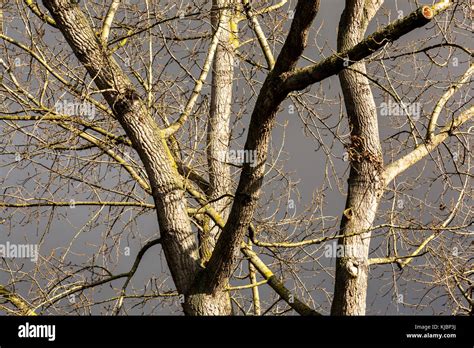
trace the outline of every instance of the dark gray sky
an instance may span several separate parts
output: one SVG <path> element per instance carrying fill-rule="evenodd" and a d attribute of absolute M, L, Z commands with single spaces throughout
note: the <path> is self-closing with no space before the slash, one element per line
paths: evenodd
<path fill-rule="evenodd" d="M 324 192 L 324 206 L 313 206 L 318 214 L 335 217 L 327 224 L 336 225 L 344 207 L 348 163 L 343 160 L 344 148 L 340 141 L 334 141 L 330 131 L 323 131 L 320 124 L 310 129 L 320 131 L 325 145 L 332 152 L 331 159 L 338 178 L 329 171 L 329 183 L 325 177 L 328 162 L 323 150 L 308 133 L 298 115 L 289 112 L 292 101 L 286 100 L 278 117 L 278 124 L 273 133 L 272 145 L 277 150 L 281 145 L 285 128 L 284 159 L 283 169 L 292 173 L 293 180 L 298 182 L 290 197 L 297 201 L 294 211 L 280 211 L 279 215 L 298 214 L 311 206 L 313 192 L 320 190 Z M 78 207 L 74 208 L 58 208 L 52 221 L 46 218 L 48 209 L 39 209 L 44 213 L 23 223 L 21 213 L 17 213 L 13 219 L 14 223 L 0 225 L 0 243 L 11 242 L 21 243 L 27 240 L 31 243 L 41 241 L 41 253 L 48 255 L 52 249 L 57 249 L 59 256 L 71 242 L 71 250 L 66 259 L 74 264 L 83 262 L 85 254 L 91 256 L 97 253 L 104 229 L 95 215 L 99 209 Z M 383 266 L 371 272 L 368 299 L 368 314 L 432 314 L 433 309 L 400 304 L 393 300 L 394 294 L 403 294 L 405 303 L 416 304 L 421 300 L 418 292 L 424 286 L 412 282 L 407 284 L 400 273 L 391 273 L 391 266 Z M 112 248 L 111 257 L 116 265 L 114 273 L 128 271 L 138 250 L 145 240 L 155 235 L 158 229 L 155 213 L 149 212 L 138 218 L 133 226 L 127 226 L 127 221 L 138 211 L 132 210 L 124 214 L 122 221 L 117 222 L 114 232 L 124 228 L 128 230 L 127 237 L 118 248 Z M 333 53 L 336 48 L 337 27 L 344 4 L 344 0 L 323 0 L 313 28 L 320 28 L 318 35 L 313 31 L 305 56 L 317 61 Z M 323 258 L 324 248 L 311 250 L 316 261 L 305 264 L 300 276 L 310 290 L 311 296 L 318 310 L 328 313 L 331 304 L 326 294 L 333 291 L 332 270 L 334 259 Z M 146 254 L 130 288 L 141 289 L 153 275 L 164 281 L 163 291 L 174 289 L 168 278 L 168 270 L 159 245 Z M 321 89 L 327 99 L 314 104 L 314 111 L 320 116 L 328 117 L 327 123 L 332 126 L 337 124 L 341 110 L 339 81 L 333 77 L 314 87 L 308 93 L 322 95 Z M 388 0 L 369 28 L 369 34 L 379 25 L 383 25 L 397 17 L 399 11 L 407 14 L 416 7 L 414 1 L 401 0 L 395 1 Z M 30 175 L 29 167 L 5 167 L 4 164 L 11 161 L 13 154 L 0 155 L 0 168 L 4 188 L 10 185 L 22 185 L 22 178 Z M 127 313 L 180 314 L 180 309 L 165 302 L 156 306 L 157 302 L 149 303 L 143 311 L 141 307 L 130 309 Z M 379 116 L 381 138 L 385 139 L 399 131 L 394 125 L 395 120 Z M 401 44 L 415 40 L 425 43 L 431 32 L 423 28 L 403 37 Z M 468 62 L 461 60 L 459 67 L 438 68 L 440 82 L 446 73 L 458 76 L 466 70 Z M 423 95 L 421 101 L 425 112 L 431 111 L 431 104 L 442 91 L 436 92 L 429 91 Z M 415 67 L 408 64 L 400 68 L 396 62 L 385 62 L 404 72 L 407 82 L 414 73 Z M 108 285 L 96 289 L 95 298 L 104 299 L 115 294 Z M 117 179 L 116 173 L 103 173 L 107 187 L 114 187 Z M 268 197 L 279 189 L 277 183 L 271 183 L 266 189 L 262 202 L 267 202 Z M 441 300 L 432 304 L 435 312 L 449 314 Z M 261 286 L 262 298 L 269 302 L 274 293 L 265 286 Z M 459 43 L 472 48 L 472 40 L 459 34 Z M 373 243 L 374 255 L 384 256 L 377 248 L 382 242 L 377 238 Z M 386 99 L 378 89 L 374 88 L 377 105 Z M 44 40 L 52 45 L 57 45 L 57 36 L 50 34 Z M 24 296 L 28 297 L 29 285 L 25 283 L 18 286 Z M 7 283 L 10 278 L 9 274 L 0 271 L 0 283 Z M 344 117 L 339 134 L 348 135 L 347 126 Z M 379 77 L 381 71 L 373 64 L 368 71 Z M 128 245 L 131 250 L 131 256 L 117 255 Z M 391 287 L 394 276 L 401 287 L 395 291 Z M 35 181 L 30 181 L 25 187 L 26 191 L 34 189 Z M 87 220 L 93 220 L 92 227 L 81 228 Z M 443 189 L 434 187 L 432 200 Z M 11 31 L 11 35 L 21 40 L 21 32 Z M 405 94 L 408 99 L 417 95 L 417 90 Z M 87 198 L 74 193 L 74 199 L 78 201 Z M 24 270 L 30 269 L 32 265 L 28 261 L 24 263 Z M 248 127 L 245 123 L 249 119 L 245 117 L 239 127 Z M 318 52 L 315 43 L 320 47 L 325 45 L 323 52 Z M 418 1 L 418 5 L 432 3 L 432 1 Z M 19 143 L 27 140 L 18 136 L 15 140 Z M 117 287 L 123 284 L 121 280 L 111 284 Z M 261 214 L 273 205 L 269 203 L 268 207 L 262 207 Z M 247 116 L 251 110 L 250 104 L 243 116 Z M 244 129 L 234 129 L 234 133 L 242 133 Z M 102 313 L 99 305 L 93 313 Z M 307 113 L 302 113 L 302 118 L 307 120 Z M 290 8 L 294 7 L 295 1 L 290 1 Z M 0 217 L 8 212 L 0 210 Z M 435 80 L 436 72 L 429 74 Z M 432 171 L 430 166 L 423 170 Z M 302 60 L 301 65 L 309 64 Z M 42 234 L 48 229 L 47 236 Z M 244 143 L 240 139 L 236 144 Z"/>

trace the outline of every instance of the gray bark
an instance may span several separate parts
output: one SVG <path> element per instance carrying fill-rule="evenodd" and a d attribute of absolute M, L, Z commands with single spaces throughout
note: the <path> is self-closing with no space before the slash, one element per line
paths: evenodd
<path fill-rule="evenodd" d="M 99 40 L 78 5 L 66 0 L 42 0 L 54 18 L 54 25 L 61 31 L 75 54 L 99 88 L 136 149 L 146 169 L 157 211 L 163 249 L 178 292 L 185 295 L 184 312 L 189 315 L 211 315 L 231 313 L 227 287 L 235 262 L 236 254 L 248 229 L 256 208 L 262 184 L 271 130 L 280 104 L 292 91 L 302 89 L 339 72 L 351 128 L 351 166 L 348 197 L 341 227 L 346 235 L 363 231 L 372 225 L 383 188 L 382 175 L 383 166 L 375 106 L 368 81 L 358 74 L 344 69 L 344 62 L 339 53 L 306 68 L 296 69 L 297 63 L 305 48 L 310 27 L 319 7 L 319 1 L 299 0 L 288 37 L 274 67 L 263 84 L 252 115 L 245 150 L 257 152 L 257 166 L 244 165 L 228 221 L 222 230 L 206 269 L 199 266 L 199 251 L 188 216 L 183 182 L 162 130 L 157 125 L 129 80 Z M 388 26 L 363 41 L 367 25 L 382 1 L 347 0 L 339 34 L 338 49 L 349 57 L 354 68 L 365 72 L 365 65 L 356 63 L 382 47 L 387 40 L 395 40 L 430 21 L 437 12 L 425 6 L 407 17 Z M 341 238 L 340 243 L 352 248 L 353 254 L 337 260 L 335 293 L 332 313 L 337 315 L 352 314 L 364 314 L 368 267 L 367 262 L 369 232 L 358 236 Z M 225 89 L 220 98 L 215 91 L 212 113 L 216 123 L 226 121 L 221 115 L 228 115 L 231 89 Z M 215 192 L 226 192 L 217 179 L 220 167 L 210 156 L 214 179 L 211 186 Z M 222 71 L 217 65 L 214 83 L 224 86 L 224 75 L 229 79 L 230 57 Z M 227 141 L 219 127 L 210 126 L 209 133 L 217 133 L 216 139 L 222 135 L 224 140 L 211 146 L 215 152 Z"/>
<path fill-rule="evenodd" d="M 231 28 L 233 0 L 213 0 L 212 26 L 215 31 L 219 24 L 225 29 L 220 32 L 219 43 L 215 55 L 213 65 L 210 113 L 208 122 L 207 149 L 210 187 L 208 197 L 212 201 L 211 205 L 226 221 L 230 206 L 230 198 L 224 195 L 231 193 L 231 179 L 230 168 L 226 161 L 226 154 L 228 153 L 231 133 L 230 126 L 234 69 L 234 60 L 233 33 Z M 201 246 L 204 261 L 208 260 L 214 249 L 219 229 L 214 222 L 210 221 L 206 235 Z"/>
<path fill-rule="evenodd" d="M 375 217 L 380 198 L 383 192 L 383 184 L 381 180 L 381 176 L 383 169 L 383 159 L 379 135 L 376 107 L 368 79 L 360 73 L 348 69 L 340 72 L 339 77 L 349 120 L 351 135 L 351 143 L 349 151 L 349 156 L 351 165 L 346 205 L 341 224 L 341 230 L 344 235 L 358 235 L 342 238 L 339 242 L 345 255 L 336 259 L 336 274 L 334 298 L 331 311 L 331 315 L 364 315 L 366 308 L 367 282 L 368 276 L 368 256 L 371 233 L 361 233 L 371 227 Z M 358 44 L 363 38 L 370 20 L 381 5 L 382 1 L 348 0 L 340 22 L 338 40 L 338 51 L 343 52 Z M 367 69 L 362 61 L 352 65 L 352 69 L 365 73 Z"/>
<path fill-rule="evenodd" d="M 265 171 L 265 165 L 271 132 L 279 106 L 289 93 L 282 88 L 283 82 L 283 75 L 295 68 L 298 60 L 306 47 L 309 30 L 319 8 L 319 1 L 312 1 L 300 0 L 296 7 L 295 16 L 288 36 L 277 60 L 275 66 L 266 79 L 258 96 L 251 119 L 245 148 L 246 152 L 256 152 L 256 165 L 244 163 L 241 175 L 230 214 L 227 222 L 218 240 L 214 251 L 209 262 L 202 280 L 203 284 L 213 292 L 220 290 L 225 282 L 230 276 L 235 262 L 236 254 L 240 248 L 242 242 L 251 222 L 259 197 Z"/>
<path fill-rule="evenodd" d="M 78 5 L 73 4 L 66 0 L 44 0 L 44 4 L 48 9 L 62 33 L 77 57 L 87 70 L 107 101 L 117 119 L 121 124 L 139 155 L 146 169 L 156 207 L 161 236 L 161 242 L 174 282 L 179 293 L 185 295 L 184 312 L 189 315 L 201 315 L 228 314 L 230 305 L 225 291 L 211 295 L 204 290 L 199 292 L 195 291 L 195 280 L 200 270 L 198 248 L 187 213 L 187 205 L 185 200 L 183 179 L 177 171 L 177 167 L 161 131 L 127 77 L 111 56 L 107 54 Z"/>

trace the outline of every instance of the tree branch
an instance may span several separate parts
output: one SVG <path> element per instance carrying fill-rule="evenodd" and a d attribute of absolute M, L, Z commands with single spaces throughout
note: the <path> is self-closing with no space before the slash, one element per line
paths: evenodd
<path fill-rule="evenodd" d="M 294 16 L 289 33 L 275 64 L 275 74 L 281 74 L 294 69 L 305 48 L 306 48 L 308 36 L 312 23 L 318 12 L 320 1 L 318 0 L 299 0 L 296 7 Z"/>
<path fill-rule="evenodd" d="M 437 15 L 445 10 L 450 6 L 450 2 L 444 2 L 431 6 L 423 6 L 418 9 L 407 16 L 390 24 L 382 29 L 374 33 L 347 51 L 334 54 L 318 63 L 304 68 L 295 70 L 287 75 L 283 88 L 288 92 L 305 89 L 312 84 L 319 82 L 333 75 L 337 74 L 345 68 L 363 59 L 368 57 L 388 43 L 395 41 L 410 32 L 427 24 Z"/>
<path fill-rule="evenodd" d="M 344 61 L 352 62 L 359 61 L 385 45 L 386 42 L 395 40 L 409 32 L 430 22 L 434 16 L 449 7 L 449 3 L 438 4 L 433 6 L 423 6 L 408 16 L 387 26 L 347 51 L 345 55 L 336 54 L 320 63 L 310 67 L 293 71 L 306 45 L 308 31 L 319 7 L 319 1 L 299 1 L 296 8 L 295 19 L 292 24 L 287 38 L 273 70 L 268 76 L 263 85 L 258 97 L 251 120 L 245 150 L 257 152 L 257 164 L 251 167 L 248 162 L 244 165 L 228 222 L 220 236 L 206 270 L 206 279 L 202 281 L 214 291 L 224 284 L 222 280 L 228 278 L 231 272 L 236 252 L 251 221 L 262 183 L 270 133 L 279 106 L 291 91 L 304 88 L 341 71 L 345 66 Z M 343 59 L 346 55 L 348 60 Z"/>
<path fill-rule="evenodd" d="M 452 132 L 474 116 L 474 106 L 473 105 L 450 123 L 445 126 L 441 129 L 440 133 L 432 137 L 430 142 L 421 144 L 408 154 L 386 166 L 383 172 L 382 177 L 386 186 L 397 176 L 412 166 L 426 156 L 449 137 Z"/>
<path fill-rule="evenodd" d="M 469 68 L 459 81 L 452 85 L 446 92 L 439 100 L 436 105 L 432 113 L 428 127 L 426 137 L 427 141 L 431 141 L 435 131 L 438 119 L 444 107 L 449 100 L 456 92 L 460 88 L 469 80 L 474 72 L 474 64 L 471 64 Z"/>
<path fill-rule="evenodd" d="M 181 126 L 185 123 L 192 112 L 209 72 L 219 43 L 219 38 L 220 32 L 224 29 L 219 21 L 219 26 L 215 33 L 211 42 L 205 62 L 199 78 L 196 82 L 190 98 L 187 103 L 178 119 L 172 124 L 166 128 L 162 130 L 163 136 L 167 137 L 171 136 L 179 130 Z"/>
<path fill-rule="evenodd" d="M 297 312 L 302 315 L 317 315 L 319 314 L 302 302 L 296 299 L 296 298 L 273 273 L 258 256 L 258 255 L 249 248 L 243 241 L 240 246 L 240 251 L 249 258 L 249 262 L 262 274 L 268 283 L 268 285 L 284 299 Z M 225 222 L 217 211 L 205 202 L 205 198 L 196 190 L 189 186 L 188 192 L 198 200 L 204 206 L 200 209 L 211 218 L 217 225 L 223 229 L 225 226 Z M 199 277 L 196 281 L 200 281 Z"/>
<path fill-rule="evenodd" d="M 0 285 L 0 297 L 3 297 L 14 306 L 19 310 L 22 315 L 33 316 L 37 316 L 36 312 L 33 310 L 31 305 L 25 300 L 20 296 L 6 289 L 4 286 Z"/>
<path fill-rule="evenodd" d="M 103 44 L 106 45 L 110 32 L 111 27 L 116 13 L 119 7 L 120 3 L 121 0 L 112 0 L 112 2 L 107 13 L 103 24 L 101 33 L 101 37 L 100 37 Z"/>
<path fill-rule="evenodd" d="M 187 213 L 186 201 L 184 195 L 184 184 L 163 133 L 159 127 L 131 81 L 120 66 L 101 43 L 92 28 L 88 19 L 79 6 L 67 0 L 42 0 L 48 9 L 75 55 L 86 69 L 112 110 L 115 117 L 120 123 L 139 155 L 144 165 L 156 205 L 157 216 L 163 241 L 163 247 L 173 279 L 179 292 L 185 294 L 199 269 L 198 256 L 198 248 Z"/>
<path fill-rule="evenodd" d="M 414 257 L 419 257 L 424 255 L 426 253 L 420 254 L 418 253 L 422 250 L 420 249 L 419 251 L 415 251 L 413 254 L 405 256 L 399 256 L 380 258 L 371 258 L 367 261 L 369 266 L 396 263 L 402 264 L 400 262 L 401 260 L 405 260 L 407 259 L 411 261 Z"/>
<path fill-rule="evenodd" d="M 77 206 L 112 206 L 135 207 L 141 207 L 150 209 L 154 209 L 156 208 L 154 204 L 149 204 L 138 202 L 124 202 L 102 201 L 94 201 L 62 202 L 58 202 L 42 201 L 44 202 L 22 203 L 12 203 L 0 202 L 0 207 L 7 208 L 19 208 L 42 207 L 67 207 L 72 205 Z"/>
<path fill-rule="evenodd" d="M 251 24 L 251 26 L 258 40 L 263 52 L 268 65 L 268 70 L 272 70 L 275 64 L 275 60 L 273 54 L 269 45 L 266 37 L 254 12 L 251 7 L 249 0 L 242 0 L 244 6 L 244 10 L 247 17 Z"/>
<path fill-rule="evenodd" d="M 161 238 L 159 238 L 150 241 L 143 246 L 138 253 L 135 260 L 133 265 L 129 272 L 121 291 L 121 294 L 118 299 L 116 306 L 114 310 L 114 314 L 117 315 L 120 313 L 123 304 L 123 300 L 126 295 L 126 290 L 132 278 L 136 272 L 146 251 L 152 247 L 156 245 L 161 243 Z"/>
<path fill-rule="evenodd" d="M 250 224 L 259 196 L 264 174 L 270 134 L 280 104 L 287 96 L 280 88 L 281 79 L 280 75 L 294 68 L 306 45 L 309 29 L 319 9 L 319 0 L 312 1 L 300 0 L 296 7 L 295 18 L 291 26 L 290 31 L 272 72 L 268 75 L 260 92 L 251 118 L 249 130 L 245 147 L 246 152 L 256 152 L 256 159 L 254 164 L 248 163 L 244 164 L 231 212 L 227 222 L 218 240 L 205 272 L 202 282 L 203 286 L 213 292 L 222 288 L 231 274 L 236 255 Z"/>
<path fill-rule="evenodd" d="M 288 1 L 289 0 L 281 0 L 280 2 L 274 5 L 272 5 L 262 9 L 255 12 L 255 15 L 260 15 L 274 11 L 284 6 Z"/>
<path fill-rule="evenodd" d="M 24 0 L 24 3 L 30 8 L 33 13 L 43 21 L 48 24 L 54 27 L 57 27 L 55 20 L 41 11 L 38 6 L 36 2 L 33 0 Z"/>
<path fill-rule="evenodd" d="M 295 297 L 284 285 L 263 262 L 257 257 L 256 253 L 251 250 L 248 246 L 243 246 L 241 249 L 244 255 L 248 257 L 251 262 L 256 268 L 263 277 L 267 280 L 269 285 L 276 291 L 287 304 L 299 314 L 304 316 L 313 315 L 319 316 L 323 314 L 321 314 L 310 307 Z"/>

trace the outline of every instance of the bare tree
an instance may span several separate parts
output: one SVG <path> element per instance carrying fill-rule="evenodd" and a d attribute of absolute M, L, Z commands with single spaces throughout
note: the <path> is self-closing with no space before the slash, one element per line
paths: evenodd
<path fill-rule="evenodd" d="M 367 312 L 369 282 L 387 278 L 397 305 L 406 303 L 399 284 L 423 283 L 425 293 L 448 298 L 453 312 L 472 313 L 472 210 L 467 203 L 472 195 L 469 181 L 472 176 L 469 123 L 474 113 L 468 90 L 474 69 L 464 36 L 470 32 L 471 4 L 443 0 L 426 6 L 411 2 L 412 11 L 381 12 L 384 1 L 346 0 L 333 51 L 316 26 L 320 0 L 260 2 L 230 0 L 194 1 L 181 8 L 172 2 L 155 1 L 113 0 L 105 4 L 88 1 L 43 0 L 43 4 L 18 0 L 3 6 L 6 20 L 1 38 L 0 112 L 3 179 L 1 183 L 2 234 L 15 241 L 22 225 L 36 225 L 36 235 L 21 236 L 42 250 L 31 270 L 12 255 L 2 258 L 1 310 L 17 314 L 72 313 L 127 313 L 139 305 L 146 312 L 175 299 L 186 315 L 283 314 L 291 310 L 303 315 L 363 315 Z M 308 138 L 313 139 L 326 163 L 323 184 L 314 183 L 313 198 L 299 214 L 289 212 L 299 187 L 286 167 L 284 144 L 277 150 L 271 138 L 286 140 L 285 130 L 276 119 L 285 110 L 292 116 L 296 110 Z M 155 260 L 152 268 L 167 267 L 160 276 L 141 275 L 151 248 L 160 245 L 165 262 Z M 347 196 L 344 211 L 328 214 L 327 194 L 336 194 L 335 186 Z M 343 97 L 332 95 L 326 84 L 338 75 Z M 67 221 L 74 236 L 57 236 L 57 221 Z M 424 42 L 406 36 L 423 30 L 430 35 Z M 331 279 L 334 293 L 321 284 Z M 342 181 L 348 163 L 348 187 Z M 419 174 L 419 170 L 435 172 L 435 177 Z M 273 292 L 261 296 L 266 283 Z M 108 283 L 113 291 L 98 294 Z M 419 199 L 416 191 L 422 189 L 428 193 Z M 306 51 L 317 49 L 319 60 Z M 79 239 L 88 247 L 75 248 Z M 302 281 L 308 276 L 322 281 Z M 424 306 L 424 294 L 416 306 Z M 21 241 L 11 243 L 17 250 Z"/>

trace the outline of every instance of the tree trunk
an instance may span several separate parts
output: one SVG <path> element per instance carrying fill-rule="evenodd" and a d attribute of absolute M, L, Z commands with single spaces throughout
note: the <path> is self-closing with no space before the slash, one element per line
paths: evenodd
<path fill-rule="evenodd" d="M 209 173 L 209 188 L 208 197 L 211 202 L 211 206 L 226 220 L 229 212 L 230 198 L 224 195 L 231 193 L 231 183 L 230 168 L 226 162 L 226 154 L 228 153 L 231 133 L 230 128 L 234 67 L 234 32 L 231 25 L 234 0 L 212 0 L 212 18 L 211 23 L 215 34 L 219 25 L 225 29 L 220 31 L 218 41 L 219 41 L 214 58 L 213 65 L 210 114 L 208 119 L 207 150 Z M 202 289 L 198 279 L 193 288 L 196 293 L 188 296 L 184 306 L 185 313 L 189 315 L 232 315 L 232 310 L 229 293 L 222 288 L 212 293 Z M 202 264 L 206 264 L 212 255 L 220 228 L 206 215 L 200 242 L 200 256 Z"/>
<path fill-rule="evenodd" d="M 347 236 L 339 240 L 340 250 L 344 251 L 342 256 L 336 259 L 336 275 L 334 297 L 331 311 L 331 315 L 365 315 L 366 302 L 368 271 L 368 257 L 371 232 L 361 233 L 371 227 L 375 218 L 380 198 L 383 192 L 383 184 L 381 180 L 381 174 L 383 170 L 383 160 L 379 135 L 376 107 L 368 79 L 361 74 L 354 71 L 344 70 L 339 75 L 351 131 L 351 144 L 348 151 L 351 165 L 346 205 L 341 224 L 341 232 Z M 342 15 L 339 27 L 338 44 L 338 51 L 343 52 L 354 46 L 363 39 L 368 25 L 373 16 L 384 1 L 347 0 L 345 9 Z M 352 65 L 351 69 L 366 73 L 365 64 L 361 62 Z"/>
<path fill-rule="evenodd" d="M 230 295 L 228 291 L 219 291 L 214 294 L 207 294 L 203 292 L 187 295 L 183 307 L 185 315 L 194 316 L 211 316 L 230 315 L 232 314 L 232 310 L 230 298 Z"/>
<path fill-rule="evenodd" d="M 183 307 L 187 315 L 210 315 L 230 313 L 230 301 L 224 284 L 220 293 L 211 294 L 205 290 L 197 292 L 194 285 L 200 270 L 198 248 L 187 212 L 187 206 L 184 194 L 184 184 L 167 144 L 164 136 L 126 75 L 112 57 L 106 53 L 98 40 L 87 19 L 78 6 L 66 0 L 44 0 L 44 2 L 73 51 L 93 79 L 111 108 L 115 116 L 126 132 L 144 165 L 147 173 L 156 207 L 161 237 L 161 242 L 177 291 L 185 296 Z"/>
<path fill-rule="evenodd" d="M 284 75 L 295 68 L 298 60 L 306 47 L 309 29 L 319 8 L 319 1 L 310 1 L 300 0 L 297 4 L 295 14 L 288 36 L 277 60 L 274 68 L 267 77 L 259 93 L 251 118 L 245 148 L 245 152 L 254 154 L 254 164 L 247 162 L 243 164 L 242 171 L 228 220 L 217 241 L 215 249 L 209 262 L 202 280 L 203 284 L 213 292 L 222 290 L 226 280 L 231 276 L 237 253 L 251 222 L 259 197 L 264 177 L 268 148 L 271 132 L 279 106 L 286 97 L 290 91 L 283 90 L 282 86 Z"/>
<path fill-rule="evenodd" d="M 233 0 L 213 0 L 212 23 L 214 34 L 220 24 L 225 29 L 220 31 L 219 42 L 215 55 L 213 65 L 212 79 L 211 102 L 208 124 L 207 143 L 207 152 L 209 172 L 209 180 L 210 188 L 208 197 L 212 201 L 211 205 L 226 221 L 230 207 L 230 198 L 224 195 L 231 193 L 231 181 L 230 168 L 226 161 L 226 154 L 228 154 L 231 134 L 230 127 L 234 69 L 234 42 L 236 33 L 232 30 L 233 12 L 231 7 L 235 4 Z M 204 262 L 208 261 L 214 249 L 219 227 L 211 220 L 209 224 L 201 246 L 201 254 Z"/>

